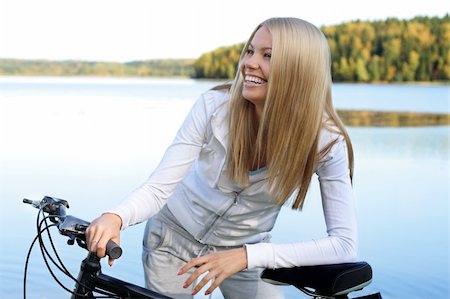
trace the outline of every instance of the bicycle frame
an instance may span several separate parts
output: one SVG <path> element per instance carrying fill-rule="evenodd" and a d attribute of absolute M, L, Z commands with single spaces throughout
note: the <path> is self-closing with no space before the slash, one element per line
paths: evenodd
<path fill-rule="evenodd" d="M 95 290 L 101 290 L 115 295 L 121 298 L 138 298 L 161 299 L 169 299 L 169 297 L 163 295 L 150 290 L 118 279 L 101 273 L 100 259 L 96 255 L 89 253 L 87 257 L 82 262 L 80 270 L 72 299 L 91 298 L 96 298 L 94 295 Z"/>

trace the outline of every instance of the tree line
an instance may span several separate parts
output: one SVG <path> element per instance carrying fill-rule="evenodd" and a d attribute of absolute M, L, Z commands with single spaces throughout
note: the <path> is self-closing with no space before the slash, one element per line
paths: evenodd
<path fill-rule="evenodd" d="M 0 75 L 53 76 L 86 76 L 123 77 L 193 77 L 194 73 L 193 64 L 195 59 L 172 59 L 137 61 L 124 63 L 106 62 L 68 61 L 29 60 L 7 59 L 0 59 Z"/>
<path fill-rule="evenodd" d="M 403 20 L 392 18 L 381 21 L 356 21 L 343 23 L 338 25 L 321 27 L 328 41 L 330 48 L 332 60 L 332 72 L 334 81 L 372 82 L 382 81 L 395 82 L 410 81 L 445 81 L 450 79 L 450 18 L 448 14 L 443 17 L 418 17 L 408 20 Z M 199 78 L 232 78 L 238 66 L 239 55 L 245 43 L 241 43 L 230 47 L 223 47 L 204 54 L 194 62 L 195 76 Z"/>
<path fill-rule="evenodd" d="M 408 21 L 391 18 L 384 21 L 370 22 L 357 21 L 334 26 L 323 27 L 322 29 L 326 36 L 329 44 L 332 56 L 332 73 L 335 81 L 394 81 L 398 82 L 405 81 L 441 81 L 450 79 L 450 18 L 448 14 L 442 18 L 417 17 Z"/>
<path fill-rule="evenodd" d="M 347 22 L 337 25 L 321 27 L 329 43 L 332 59 L 332 73 L 334 82 L 373 82 L 446 81 L 450 80 L 450 17 L 447 13 L 444 17 L 418 17 L 408 20 L 402 20 L 395 18 L 377 21 L 358 21 Z M 73 61 L 21 60 L 13 59 L 0 59 L 0 75 L 98 76 L 170 77 L 214 78 L 227 79 L 233 78 L 237 69 L 239 59 L 244 43 L 240 43 L 235 45 L 223 47 L 203 54 L 197 59 L 174 59 L 137 61 L 124 63 Z"/>

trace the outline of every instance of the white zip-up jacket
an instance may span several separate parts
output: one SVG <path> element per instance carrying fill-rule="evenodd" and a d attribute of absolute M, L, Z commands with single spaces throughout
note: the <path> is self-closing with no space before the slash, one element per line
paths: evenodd
<path fill-rule="evenodd" d="M 339 140 L 317 164 L 315 169 L 319 178 L 328 237 L 322 239 L 288 244 L 275 244 L 264 242 L 273 226 L 280 210 L 279 206 L 273 204 L 275 198 L 268 192 L 267 171 L 263 168 L 250 174 L 250 185 L 242 190 L 228 178 L 226 165 L 228 129 L 228 92 L 210 90 L 203 94 L 194 105 L 178 132 L 173 142 L 167 149 L 161 162 L 145 183 L 133 192 L 110 212 L 120 215 L 123 224 L 122 229 L 150 218 L 166 204 L 170 210 L 187 231 L 201 243 L 219 246 L 232 246 L 245 245 L 247 250 L 248 268 L 261 267 L 275 268 L 347 262 L 356 260 L 357 232 L 353 193 L 349 173 L 346 145 L 342 137 L 325 129 L 321 131 L 319 150 L 335 139 Z"/>

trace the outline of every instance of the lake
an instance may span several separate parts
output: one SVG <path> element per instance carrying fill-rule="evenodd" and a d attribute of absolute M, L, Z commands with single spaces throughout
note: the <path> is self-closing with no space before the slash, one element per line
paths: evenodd
<path fill-rule="evenodd" d="M 27 253 L 32 240 L 36 234 L 36 210 L 21 203 L 24 197 L 38 200 L 47 195 L 67 199 L 71 205 L 68 213 L 89 221 L 121 199 L 144 181 L 156 165 L 194 101 L 204 91 L 221 82 L 181 79 L 60 78 L 0 77 L 0 200 L 2 204 L 0 211 L 0 292 L 4 298 L 17 298 L 22 296 L 24 266 Z M 354 185 L 359 223 L 359 257 L 373 265 L 374 281 L 357 295 L 380 291 L 384 298 L 449 298 L 449 152 L 450 127 L 446 126 L 434 127 L 392 128 L 385 127 L 349 128 L 355 151 L 355 170 Z M 336 108 L 449 113 L 449 86 L 423 85 L 335 84 L 333 91 Z M 273 233 L 273 242 L 289 242 L 323 237 L 325 230 L 317 181 L 314 179 L 302 213 L 283 209 Z M 142 285 L 143 273 L 140 260 L 141 240 L 144 225 L 138 225 L 125 230 L 122 235 L 123 256 L 111 268 L 103 263 L 103 272 Z M 46 269 L 38 247 L 32 251 L 28 268 L 27 293 L 29 298 L 69 298 L 68 294 L 58 286 Z M 53 237 L 62 259 L 69 270 L 76 276 L 81 259 L 87 254 L 77 246 L 67 246 L 55 231 Z M 286 298 L 307 298 L 292 288 L 286 288 Z M 71 290 L 74 284 L 59 276 Z M 215 292 L 213 298 L 221 298 L 220 292 Z"/>

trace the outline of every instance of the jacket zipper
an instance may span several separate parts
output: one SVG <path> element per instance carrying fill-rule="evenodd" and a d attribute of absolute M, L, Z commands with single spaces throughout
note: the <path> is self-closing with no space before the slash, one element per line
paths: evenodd
<path fill-rule="evenodd" d="M 202 243 L 204 242 L 204 238 L 207 236 L 208 238 L 212 231 L 215 226 L 216 222 L 232 208 L 230 207 L 236 206 L 238 203 L 239 192 L 233 192 L 234 194 L 233 202 L 229 205 L 221 215 L 216 214 L 215 218 L 213 220 L 210 225 L 206 226 L 204 231 L 201 235 L 197 240 Z"/>

